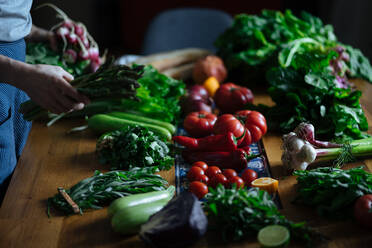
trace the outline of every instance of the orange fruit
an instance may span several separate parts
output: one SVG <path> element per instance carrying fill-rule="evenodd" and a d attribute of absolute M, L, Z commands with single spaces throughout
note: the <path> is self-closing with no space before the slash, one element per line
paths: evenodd
<path fill-rule="evenodd" d="M 268 177 L 260 177 L 262 178 L 258 178 L 251 182 L 251 186 L 253 187 L 257 187 L 268 192 L 270 194 L 271 194 L 275 193 L 278 189 L 279 181 L 275 179 Z"/>

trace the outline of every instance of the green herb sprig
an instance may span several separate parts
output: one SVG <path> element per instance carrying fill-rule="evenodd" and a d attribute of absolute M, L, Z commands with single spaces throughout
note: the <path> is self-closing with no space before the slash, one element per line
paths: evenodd
<path fill-rule="evenodd" d="M 324 217 L 331 218 L 344 219 L 349 217 L 351 206 L 357 198 L 365 194 L 372 194 L 372 175 L 364 170 L 362 166 L 346 170 L 330 167 L 322 167 L 307 171 L 295 171 L 294 175 L 298 176 L 297 181 L 298 188 L 296 197 L 294 203 L 316 207 L 318 214 Z"/>
<path fill-rule="evenodd" d="M 158 136 L 148 129 L 137 126 L 114 131 L 101 136 L 97 142 L 97 151 L 100 163 L 110 165 L 112 169 L 130 169 L 134 167 L 142 167 L 155 166 L 161 170 L 169 170 L 174 164 L 174 160 L 170 155 L 170 150 L 165 142 L 161 140 Z"/>
<path fill-rule="evenodd" d="M 215 225 L 215 229 L 221 232 L 224 241 L 238 241 L 250 236 L 257 235 L 259 230 L 268 225 L 277 224 L 285 226 L 289 229 L 292 237 L 300 241 L 304 242 L 310 247 L 322 240 L 322 236 L 318 233 L 312 230 L 303 223 L 294 223 L 286 219 L 278 210 L 270 195 L 265 191 L 254 188 L 246 189 L 242 188 L 236 189 L 237 188 L 227 189 L 219 184 L 216 189 L 211 189 L 206 198 L 207 200 L 204 206 L 209 218 Z"/>
<path fill-rule="evenodd" d="M 148 167 L 146 168 L 134 168 L 129 171 L 114 171 L 103 173 L 96 171 L 94 176 L 85 179 L 65 191 L 79 207 L 81 212 L 87 209 L 99 209 L 118 198 L 133 194 L 164 190 L 167 188 L 168 182 L 159 175 L 152 173 L 156 172 L 156 167 Z M 66 214 L 73 214 L 73 209 L 60 194 L 56 194 L 55 196 L 48 199 L 48 213 L 50 205 Z"/>

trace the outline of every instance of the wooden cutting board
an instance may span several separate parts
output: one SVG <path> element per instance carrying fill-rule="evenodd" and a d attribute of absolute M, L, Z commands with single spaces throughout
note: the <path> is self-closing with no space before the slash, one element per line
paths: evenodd
<path fill-rule="evenodd" d="M 42 123 L 34 122 L 27 144 L 19 161 L 3 203 L 0 209 L 0 247 L 35 247 L 40 248 L 69 247 L 146 247 L 137 236 L 123 237 L 113 232 L 106 214 L 106 209 L 85 212 L 83 216 L 77 215 L 67 217 L 59 216 L 54 213 L 52 218 L 48 218 L 46 212 L 46 199 L 57 192 L 57 187 L 61 186 L 68 188 L 85 178 L 92 176 L 95 170 L 108 171 L 107 167 L 100 165 L 97 161 L 95 154 L 96 137 L 89 131 L 66 135 L 66 131 L 73 127 L 83 125 L 82 121 L 63 120 L 48 128 Z M 263 140 L 273 177 L 280 179 L 279 192 L 283 207 L 282 212 L 290 219 L 294 221 L 306 221 L 312 226 L 330 238 L 330 242 L 323 246 L 327 247 L 350 248 L 372 247 L 372 236 L 370 232 L 362 229 L 350 220 L 346 221 L 332 222 L 318 217 L 313 209 L 298 206 L 291 203 L 295 193 L 295 178 L 287 175 L 280 161 L 281 153 L 281 140 L 279 136 L 268 133 Z M 355 81 L 357 87 L 363 91 L 362 104 L 369 123 L 372 124 L 372 85 L 361 81 Z M 227 247 L 215 235 L 210 234 L 192 247 Z M 228 245 L 230 247 L 260 247 L 253 237 L 252 239 Z M 273 104 L 267 95 L 256 93 L 255 98 L 255 103 Z M 346 166 L 350 167 L 362 164 L 366 165 L 367 170 L 372 171 L 372 159 L 366 159 Z M 170 183 L 174 184 L 174 169 L 167 172 L 160 172 Z M 372 131 L 371 126 L 368 133 Z"/>

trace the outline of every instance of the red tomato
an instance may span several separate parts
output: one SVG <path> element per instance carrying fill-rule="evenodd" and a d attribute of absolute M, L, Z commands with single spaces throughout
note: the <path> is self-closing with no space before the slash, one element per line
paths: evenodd
<path fill-rule="evenodd" d="M 193 193 L 199 199 L 203 198 L 208 192 L 208 188 L 207 185 L 201 182 L 197 181 L 194 181 L 190 183 L 189 187 L 189 191 Z"/>
<path fill-rule="evenodd" d="M 250 89 L 236 85 L 232 83 L 226 83 L 221 85 L 214 95 L 214 99 L 217 106 L 221 111 L 223 113 L 232 113 L 239 110 L 243 109 L 247 103 L 253 103 L 253 95 Z"/>
<path fill-rule="evenodd" d="M 238 175 L 236 171 L 233 169 L 224 169 L 223 171 L 223 175 L 225 175 L 227 179 L 229 179 L 233 177 Z"/>
<path fill-rule="evenodd" d="M 243 110 L 235 113 L 236 118 L 243 122 L 247 132 L 244 138 L 244 143 L 243 141 L 242 145 L 248 145 L 261 139 L 261 138 L 267 131 L 267 125 L 265 117 L 260 113 L 256 111 L 247 110 Z"/>
<path fill-rule="evenodd" d="M 209 166 L 207 170 L 205 172 L 206 176 L 210 178 L 210 179 L 216 175 L 222 173 L 219 167 L 215 166 Z"/>
<path fill-rule="evenodd" d="M 234 176 L 230 178 L 229 179 L 229 184 L 231 188 L 233 184 L 236 184 L 237 189 L 238 188 L 242 188 L 244 187 L 244 183 L 243 179 L 238 176 Z"/>
<path fill-rule="evenodd" d="M 243 171 L 241 177 L 243 180 L 245 184 L 245 186 L 251 186 L 251 182 L 258 178 L 258 173 L 251 169 L 247 169 Z"/>
<path fill-rule="evenodd" d="M 225 114 L 218 117 L 217 120 L 214 125 L 213 129 L 213 133 L 216 134 L 224 134 L 228 132 L 232 132 L 233 133 L 235 137 L 240 137 L 244 134 L 245 128 L 241 122 L 231 114 Z M 243 138 L 242 138 L 238 140 L 238 146 L 243 140 Z"/>
<path fill-rule="evenodd" d="M 218 174 L 216 175 L 210 179 L 209 187 L 210 186 L 215 189 L 218 184 L 222 184 L 224 187 L 228 186 L 228 181 L 226 177 L 222 174 Z"/>
<path fill-rule="evenodd" d="M 213 130 L 213 127 L 217 119 L 216 115 L 213 114 L 206 111 L 201 111 L 197 112 L 192 112 L 186 116 L 185 121 L 184 119 L 183 125 L 185 129 L 191 136 L 196 137 L 201 137 L 206 136 L 211 134 Z"/>
<path fill-rule="evenodd" d="M 372 228 L 372 194 L 367 194 L 357 199 L 354 206 L 354 216 L 358 223 L 363 226 L 367 228 Z"/>
<path fill-rule="evenodd" d="M 205 175 L 202 175 L 198 178 L 199 179 L 195 181 L 199 181 L 205 183 L 207 186 L 209 182 L 209 178 Z"/>
<path fill-rule="evenodd" d="M 203 170 L 199 167 L 194 166 L 192 167 L 191 167 L 187 174 L 187 177 L 189 181 L 193 181 L 198 180 L 201 178 L 199 177 L 205 174 Z"/>
<path fill-rule="evenodd" d="M 198 162 L 195 162 L 191 165 L 194 166 L 199 167 L 203 169 L 205 172 L 208 168 L 208 166 L 205 162 L 201 161 L 196 161 Z"/>

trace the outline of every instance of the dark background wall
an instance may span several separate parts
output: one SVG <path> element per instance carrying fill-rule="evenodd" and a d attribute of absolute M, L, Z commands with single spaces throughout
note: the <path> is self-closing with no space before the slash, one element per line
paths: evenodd
<path fill-rule="evenodd" d="M 335 32 L 340 41 L 354 46 L 360 48 L 368 56 L 372 59 L 372 34 L 370 26 L 372 23 L 372 1 L 366 0 L 359 0 L 355 1 L 345 0 L 329 0 L 325 1 L 319 0 L 308 1 L 288 0 L 262 0 L 258 1 L 238 0 L 168 0 L 148 1 L 126 0 L 35 0 L 33 6 L 37 6 L 43 3 L 48 2 L 55 4 L 63 10 L 73 19 L 85 23 L 89 31 L 99 44 L 101 48 L 108 48 L 110 53 L 118 56 L 122 54 L 139 54 L 141 50 L 144 34 L 148 25 L 154 16 L 160 12 L 168 9 L 184 7 L 190 7 L 213 8 L 222 10 L 233 16 L 240 13 L 258 14 L 263 9 L 272 9 L 281 10 L 290 9 L 295 13 L 299 13 L 303 10 L 307 11 L 319 17 L 326 23 L 332 24 L 335 28 Z M 57 22 L 54 17 L 54 13 L 51 9 L 43 8 L 31 12 L 35 24 L 45 28 L 50 27 Z"/>

